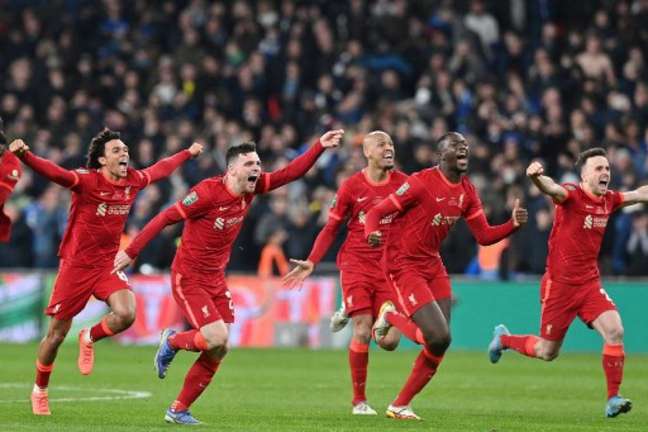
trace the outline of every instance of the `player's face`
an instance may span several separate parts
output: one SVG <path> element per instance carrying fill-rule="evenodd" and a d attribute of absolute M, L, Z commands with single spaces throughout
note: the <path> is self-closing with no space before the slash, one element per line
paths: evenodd
<path fill-rule="evenodd" d="M 115 139 L 105 143 L 104 156 L 99 158 L 99 163 L 108 170 L 109 173 L 115 177 L 120 178 L 124 178 L 127 176 L 127 172 L 129 161 L 129 151 L 127 146 L 120 140 Z"/>
<path fill-rule="evenodd" d="M 261 162 L 257 152 L 249 152 L 251 153 L 240 154 L 230 163 L 229 172 L 236 180 L 240 191 L 247 193 L 253 193 L 261 173 Z"/>
<path fill-rule="evenodd" d="M 583 167 L 581 175 L 583 182 L 587 184 L 592 192 L 593 193 L 598 196 L 604 195 L 607 192 L 611 177 L 610 166 L 606 157 L 602 156 L 594 156 L 589 158 L 588 158 Z"/>
<path fill-rule="evenodd" d="M 377 134 L 365 138 L 364 146 L 365 150 L 365 154 L 370 164 L 385 170 L 393 169 L 395 161 L 395 150 L 393 142 L 389 136 L 381 134 Z"/>
<path fill-rule="evenodd" d="M 459 138 L 454 138 L 449 141 L 442 150 L 441 158 L 445 163 L 447 167 L 462 174 L 468 171 L 469 147 L 467 140 L 461 134 L 456 134 Z"/>

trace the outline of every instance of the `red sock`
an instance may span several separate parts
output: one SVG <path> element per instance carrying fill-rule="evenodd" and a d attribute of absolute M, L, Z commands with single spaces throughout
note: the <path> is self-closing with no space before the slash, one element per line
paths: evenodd
<path fill-rule="evenodd" d="M 53 369 L 53 364 L 47 365 L 42 364 L 37 359 L 36 364 L 36 374 L 35 383 L 39 388 L 44 389 L 48 387 L 50 376 Z"/>
<path fill-rule="evenodd" d="M 532 335 L 525 335 L 521 336 L 517 335 L 501 335 L 501 342 L 504 348 L 512 349 L 526 356 L 536 358 L 535 345 L 540 341 L 539 337 Z"/>
<path fill-rule="evenodd" d="M 191 405 L 201 394 L 210 383 L 220 364 L 220 360 L 215 360 L 211 358 L 203 351 L 189 370 L 185 378 L 183 387 L 171 407 L 175 411 L 182 411 L 188 409 Z"/>
<path fill-rule="evenodd" d="M 206 351 L 208 348 L 205 338 L 199 330 L 192 329 L 188 331 L 174 334 L 173 336 L 169 337 L 169 345 L 174 349 L 184 350 L 196 352 L 202 351 Z"/>
<path fill-rule="evenodd" d="M 444 356 L 436 356 L 425 349 L 420 352 L 416 359 L 413 368 L 407 381 L 396 399 L 392 404 L 395 406 L 402 406 L 409 405 L 414 396 L 420 392 L 435 374 Z"/>
<path fill-rule="evenodd" d="M 625 357 L 623 344 L 604 344 L 602 359 L 602 363 L 606 378 L 608 399 L 618 395 L 623 376 L 624 361 Z"/>
<path fill-rule="evenodd" d="M 360 402 L 366 401 L 366 397 L 365 390 L 367 374 L 368 358 L 368 353 L 369 345 L 358 341 L 352 337 L 349 348 L 349 362 L 351 373 L 353 392 L 353 399 L 352 404 L 355 405 Z"/>
<path fill-rule="evenodd" d="M 94 342 L 98 341 L 106 337 L 114 336 L 115 332 L 111 330 L 108 326 L 107 321 L 107 317 L 104 317 L 100 322 L 93 326 L 90 330 L 90 339 Z"/>
<path fill-rule="evenodd" d="M 397 312 L 389 312 L 385 314 L 385 316 L 388 322 L 400 330 L 402 334 L 409 338 L 411 340 L 418 344 L 425 344 L 425 341 L 423 337 L 422 333 L 416 324 L 410 319 L 404 315 Z"/>

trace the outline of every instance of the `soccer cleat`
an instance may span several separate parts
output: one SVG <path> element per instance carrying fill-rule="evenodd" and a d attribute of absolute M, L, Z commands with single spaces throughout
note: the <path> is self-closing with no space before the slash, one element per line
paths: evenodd
<path fill-rule="evenodd" d="M 189 425 L 198 425 L 203 423 L 193 417 L 188 410 L 182 411 L 174 411 L 170 408 L 166 411 L 164 419 L 168 423 L 180 424 Z"/>
<path fill-rule="evenodd" d="M 488 347 L 488 352 L 490 361 L 494 364 L 499 361 L 505 348 L 503 346 L 501 340 L 501 335 L 510 335 L 509 330 L 502 323 L 494 328 L 493 337 Z"/>
<path fill-rule="evenodd" d="M 344 305 L 341 308 L 334 312 L 334 313 L 331 317 L 329 326 L 332 333 L 341 331 L 348 323 L 350 318 L 346 313 Z"/>
<path fill-rule="evenodd" d="M 154 359 L 154 367 L 159 378 L 161 379 L 165 378 L 169 366 L 176 355 L 177 351 L 170 346 L 168 339 L 177 332 L 171 329 L 166 329 L 161 333 L 159 346 Z"/>
<path fill-rule="evenodd" d="M 377 412 L 365 401 L 357 403 L 353 406 L 352 410 L 352 414 L 355 415 L 377 415 Z"/>
<path fill-rule="evenodd" d="M 35 388 L 32 392 L 31 397 L 32 411 L 34 415 L 40 415 L 47 416 L 51 415 L 49 407 L 48 394 L 47 390 L 37 389 Z"/>
<path fill-rule="evenodd" d="M 386 316 L 386 312 L 393 312 L 396 310 L 395 307 L 391 301 L 387 301 L 382 304 L 380 309 L 379 314 L 372 328 L 372 335 L 375 341 L 378 342 L 386 335 L 388 331 L 391 327 L 391 324 L 387 321 Z"/>
<path fill-rule="evenodd" d="M 79 370 L 82 375 L 88 375 L 92 372 L 94 364 L 94 351 L 92 342 L 86 342 L 86 340 L 89 340 L 89 335 L 86 336 L 86 332 L 90 332 L 88 328 L 85 328 L 80 331 L 78 339 L 79 339 L 79 347 L 78 366 Z"/>
<path fill-rule="evenodd" d="M 605 413 L 607 415 L 605 416 L 610 418 L 618 416 L 620 414 L 629 412 L 632 408 L 632 402 L 628 399 L 618 396 L 613 396 L 607 401 Z"/>
<path fill-rule="evenodd" d="M 403 420 L 422 420 L 422 418 L 415 414 L 412 409 L 409 405 L 405 406 L 394 406 L 390 404 L 386 411 L 386 416 L 389 418 Z"/>

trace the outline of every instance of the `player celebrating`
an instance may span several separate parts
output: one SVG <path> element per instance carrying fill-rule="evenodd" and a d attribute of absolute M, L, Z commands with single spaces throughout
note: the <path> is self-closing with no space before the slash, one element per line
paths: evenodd
<path fill-rule="evenodd" d="M 225 279 L 225 269 L 230 257 L 231 249 L 255 195 L 265 193 L 282 186 L 302 176 L 310 169 L 324 149 L 337 146 L 343 134 L 343 130 L 334 130 L 324 134 L 315 145 L 284 168 L 270 173 L 262 173 L 260 160 L 254 143 L 246 143 L 229 148 L 226 155 L 227 171 L 224 175 L 203 180 L 181 201 L 163 211 L 146 225 L 127 249 L 116 256 L 113 271 L 117 272 L 129 265 L 147 243 L 167 225 L 185 221 L 181 242 L 172 265 L 171 280 L 174 298 L 193 329 L 179 334 L 169 329 L 163 331 L 155 361 L 155 365 L 159 378 L 165 378 L 168 367 L 178 350 L 194 351 L 202 353 L 187 373 L 182 390 L 165 414 L 165 420 L 170 423 L 191 424 L 201 423 L 189 413 L 189 408 L 211 381 L 227 351 L 228 325 L 234 322 L 234 307 Z"/>
<path fill-rule="evenodd" d="M 8 199 L 22 173 L 22 171 L 19 159 L 12 153 L 6 150 L 7 141 L 3 129 L 3 123 L 0 117 L 0 243 L 9 241 L 11 230 L 11 220 L 4 213 L 4 204 Z"/>
<path fill-rule="evenodd" d="M 363 141 L 363 150 L 368 163 L 366 168 L 352 176 L 341 185 L 330 211 L 328 221 L 319 234 L 307 260 L 290 260 L 297 266 L 283 278 L 288 287 L 298 286 L 310 275 L 335 239 L 339 227 L 347 219 L 348 235 L 338 254 L 337 259 L 343 293 L 344 311 L 353 319 L 353 334 L 349 348 L 349 361 L 353 389 L 352 414 L 361 415 L 376 415 L 376 411 L 366 402 L 365 387 L 367 372 L 369 343 L 371 339 L 371 328 L 382 304 L 393 298 L 380 266 L 383 249 L 369 247 L 364 238 L 364 225 L 367 212 L 399 187 L 407 177 L 404 173 L 394 170 L 394 147 L 391 137 L 383 131 L 373 131 L 366 135 Z M 381 347 L 390 351 L 396 348 L 400 336 L 394 327 L 379 343 Z M 380 221 L 385 230 L 391 222 L 393 215 L 389 215 Z"/>
<path fill-rule="evenodd" d="M 465 174 L 468 168 L 469 146 L 464 136 L 456 132 L 449 132 L 440 138 L 437 145 L 440 156 L 440 166 L 421 170 L 412 175 L 397 190 L 368 213 L 365 228 L 365 234 L 371 246 L 381 244 L 383 235 L 379 228 L 379 221 L 395 212 L 400 213 L 386 240 L 383 262 L 387 279 L 396 295 L 400 307 L 405 315 L 396 312 L 393 304 L 389 301 L 383 305 L 373 329 L 375 339 L 379 341 L 393 324 L 407 337 L 424 346 L 416 360 L 409 378 L 396 399 L 387 408 L 386 415 L 391 418 L 420 420 L 409 405 L 414 396 L 422 390 L 436 372 L 450 343 L 451 284 L 439 253 L 441 243 L 457 220 L 464 217 L 472 233 L 480 244 L 485 245 L 496 243 L 506 237 L 527 220 L 527 212 L 516 203 L 512 213 L 512 219 L 502 225 L 490 226 L 484 214 L 481 202 L 473 185 Z"/>
<path fill-rule="evenodd" d="M 78 366 L 81 373 L 87 375 L 92 372 L 94 361 L 93 343 L 104 338 L 126 330 L 135 319 L 135 298 L 123 273 L 111 274 L 112 259 L 117 252 L 121 235 L 131 206 L 138 192 L 151 183 L 167 177 L 185 161 L 200 154 L 203 145 L 195 143 L 187 150 L 182 151 L 142 171 L 129 168 L 129 148 L 120 140 L 120 133 L 105 129 L 92 139 L 88 154 L 87 169 L 67 170 L 30 152 L 28 147 L 21 139 L 11 143 L 10 150 L 19 156 L 25 164 L 50 180 L 72 190 L 72 200 L 68 224 L 59 250 L 60 266 L 49 304 L 44 312 L 51 317 L 47 333 L 40 344 L 37 357 L 35 385 L 31 397 L 33 413 L 37 415 L 50 415 L 47 389 L 57 352 L 72 324 L 72 320 L 85 306 L 91 295 L 106 302 L 112 311 L 90 329 L 84 328 L 79 334 L 79 349 Z"/>
<path fill-rule="evenodd" d="M 546 270 L 541 283 L 541 320 L 540 337 L 532 335 L 511 335 L 503 324 L 495 328 L 494 337 L 489 346 L 489 356 L 492 363 L 498 362 L 504 349 L 512 349 L 528 356 L 550 361 L 556 358 L 569 327 L 577 315 L 589 327 L 596 329 L 604 339 L 602 362 L 607 384 L 607 402 L 605 410 L 606 417 L 613 417 L 631 410 L 631 401 L 619 395 L 624 365 L 623 329 L 621 319 L 615 305 L 602 287 L 597 260 L 606 226 L 610 215 L 619 208 L 641 202 L 648 203 L 648 186 L 643 186 L 635 190 L 621 193 L 607 189 L 610 182 L 610 167 L 605 149 L 593 148 L 581 153 L 577 161 L 581 178 L 580 184 L 558 184 L 544 174 L 544 167 L 538 162 L 531 163 L 527 169 L 527 175 L 542 192 L 551 197 L 556 205 L 555 221 L 550 236 Z"/>

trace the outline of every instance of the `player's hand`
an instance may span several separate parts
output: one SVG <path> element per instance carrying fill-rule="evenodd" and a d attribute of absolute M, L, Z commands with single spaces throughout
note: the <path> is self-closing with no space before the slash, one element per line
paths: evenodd
<path fill-rule="evenodd" d="M 327 132 L 318 139 L 324 148 L 330 148 L 339 147 L 340 142 L 345 130 L 340 129 L 336 130 L 332 130 Z"/>
<path fill-rule="evenodd" d="M 379 247 L 382 241 L 382 235 L 381 231 L 375 231 L 371 233 L 370 233 L 368 237 L 367 238 L 368 244 L 372 247 Z"/>
<path fill-rule="evenodd" d="M 537 177 L 544 174 L 544 168 L 540 162 L 534 161 L 527 168 L 526 173 L 528 177 Z"/>
<path fill-rule="evenodd" d="M 203 152 L 204 148 L 203 144 L 197 143 L 199 142 L 194 142 L 188 149 L 188 150 L 191 154 L 192 158 L 194 158 L 198 156 Z"/>
<path fill-rule="evenodd" d="M 516 198 L 514 206 L 512 212 L 512 218 L 514 226 L 518 227 L 524 224 L 528 221 L 528 213 L 526 209 L 520 206 L 520 199 Z"/>
<path fill-rule="evenodd" d="M 112 269 L 111 274 L 115 274 L 116 272 L 121 271 L 130 265 L 134 261 L 124 250 L 120 250 L 115 257 L 113 271 Z"/>
<path fill-rule="evenodd" d="M 291 271 L 282 278 L 282 285 L 287 288 L 292 289 L 299 286 L 300 287 L 305 279 L 313 272 L 314 268 L 314 263 L 309 260 L 304 260 L 290 259 L 290 263 L 294 264 L 295 266 Z"/>
<path fill-rule="evenodd" d="M 29 152 L 29 146 L 21 139 L 17 139 L 13 141 L 12 141 L 9 146 L 9 151 L 10 151 L 17 156 L 21 156 L 27 152 L 28 150 Z"/>

